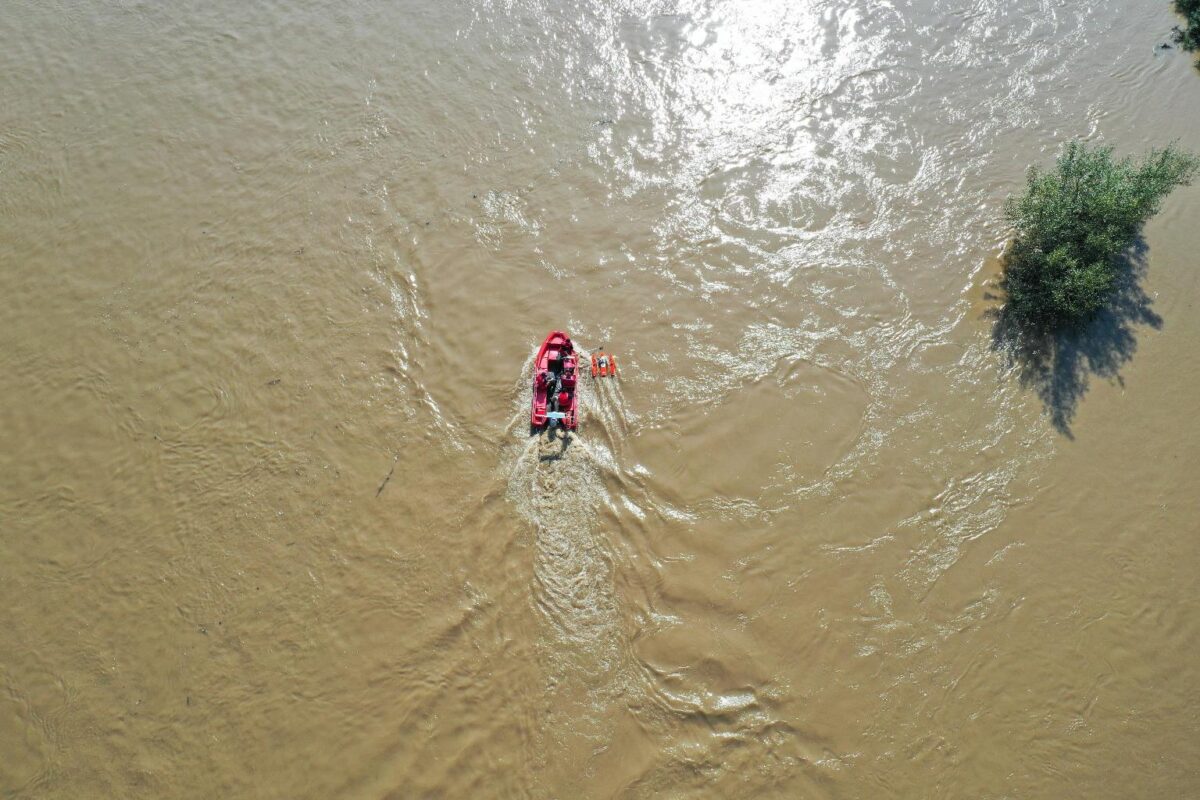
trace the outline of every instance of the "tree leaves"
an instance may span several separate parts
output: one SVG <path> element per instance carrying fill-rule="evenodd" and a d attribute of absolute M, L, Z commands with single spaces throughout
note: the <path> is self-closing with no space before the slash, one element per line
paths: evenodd
<path fill-rule="evenodd" d="M 1138 163 L 1129 158 L 1114 161 L 1112 147 L 1090 147 L 1081 142 L 1068 142 L 1051 171 L 1030 167 L 1025 194 L 1006 201 L 1005 216 L 1016 232 L 1007 256 L 1002 284 L 1008 295 L 1008 312 L 1019 321 L 1051 329 L 1085 323 L 1110 298 L 1116 281 L 1118 257 L 1133 243 L 1145 221 L 1157 211 L 1163 198 L 1175 187 L 1189 183 L 1200 167 L 1200 159 L 1173 146 L 1152 151 Z"/>
<path fill-rule="evenodd" d="M 1184 16 L 1186 21 L 1186 28 L 1175 26 L 1174 31 L 1174 38 L 1177 44 L 1189 51 L 1200 49 L 1200 0 L 1175 0 L 1174 4 L 1176 12 Z M 1200 68 L 1200 62 L 1196 65 Z"/>

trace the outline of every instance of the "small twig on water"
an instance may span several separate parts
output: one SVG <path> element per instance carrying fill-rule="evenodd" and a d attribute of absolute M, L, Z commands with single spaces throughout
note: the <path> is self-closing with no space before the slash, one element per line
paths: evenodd
<path fill-rule="evenodd" d="M 394 456 L 392 464 L 387 475 L 381 483 L 378 488 L 375 496 L 378 498 L 392 477 L 398 457 L 399 456 Z"/>

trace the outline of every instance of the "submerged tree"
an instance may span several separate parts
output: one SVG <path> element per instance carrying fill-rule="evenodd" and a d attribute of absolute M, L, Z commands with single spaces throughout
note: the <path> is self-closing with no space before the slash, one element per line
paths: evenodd
<path fill-rule="evenodd" d="M 1069 142 L 1051 170 L 1029 169 L 1025 194 L 1007 200 L 1005 215 L 1016 231 L 1005 261 L 1002 285 L 1008 297 L 1004 313 L 1018 326 L 1045 331 L 1076 326 L 1089 320 L 1112 296 L 1121 268 L 1120 257 L 1135 241 L 1144 222 L 1157 212 L 1161 200 L 1177 186 L 1188 184 L 1200 166 L 1200 159 L 1173 146 L 1151 152 L 1139 162 L 1112 159 L 1112 148 Z"/>
<path fill-rule="evenodd" d="M 1175 41 L 1186 50 L 1193 51 L 1200 49 L 1200 0 L 1174 0 L 1175 10 L 1185 18 L 1185 27 L 1181 28 L 1176 26 L 1174 30 Z M 1200 62 L 1197 62 L 1197 67 L 1200 68 Z"/>

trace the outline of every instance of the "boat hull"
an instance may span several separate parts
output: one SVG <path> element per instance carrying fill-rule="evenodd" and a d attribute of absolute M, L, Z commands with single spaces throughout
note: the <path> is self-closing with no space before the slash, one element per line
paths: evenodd
<path fill-rule="evenodd" d="M 543 342 L 534 361 L 532 381 L 531 426 L 539 430 L 553 424 L 572 430 L 578 426 L 578 397 L 577 393 L 578 357 L 568 334 L 563 331 L 552 331 Z M 566 403 L 559 402 L 555 396 L 555 388 L 566 393 Z M 548 374 L 549 380 L 543 378 Z"/>

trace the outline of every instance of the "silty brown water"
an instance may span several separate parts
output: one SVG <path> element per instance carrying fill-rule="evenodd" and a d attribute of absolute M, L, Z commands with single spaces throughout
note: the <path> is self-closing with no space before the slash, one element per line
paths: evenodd
<path fill-rule="evenodd" d="M 1175 22 L 1166 2 L 658 3 L 116 3 L 10 5 L 1 16 L 0 291 L 4 307 L 0 420 L 0 792 L 6 797 L 1023 797 L 1186 797 L 1198 792 L 1197 435 L 1197 189 L 1180 189 L 1146 230 L 1144 311 L 1104 330 L 1056 384 L 1026 385 L 991 343 L 989 284 L 1004 236 L 999 204 L 1067 138 L 1081 136 L 1131 153 L 1174 140 L 1200 150 L 1200 81 L 1186 53 L 1157 49 Z M 552 327 L 620 354 L 621 379 L 584 386 L 582 427 L 573 439 L 530 438 L 525 413 L 533 348 Z"/>

